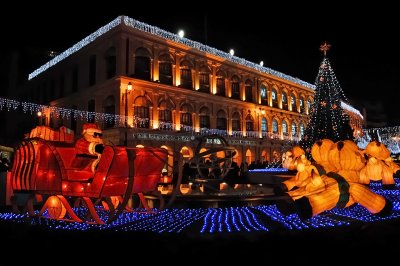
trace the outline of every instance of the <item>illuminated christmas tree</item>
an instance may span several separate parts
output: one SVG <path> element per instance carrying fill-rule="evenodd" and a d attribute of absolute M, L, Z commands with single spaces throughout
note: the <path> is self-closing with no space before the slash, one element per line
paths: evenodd
<path fill-rule="evenodd" d="M 320 50 L 324 53 L 324 57 L 320 65 L 317 77 L 315 81 L 316 89 L 314 97 L 314 102 L 310 111 L 310 119 L 300 144 L 305 150 L 309 152 L 313 144 L 317 141 L 326 138 L 330 139 L 335 142 L 340 140 L 353 139 L 353 131 L 350 125 L 348 116 L 344 112 L 341 102 L 348 102 L 337 79 L 326 54 L 330 47 L 326 42 L 320 46 Z"/>

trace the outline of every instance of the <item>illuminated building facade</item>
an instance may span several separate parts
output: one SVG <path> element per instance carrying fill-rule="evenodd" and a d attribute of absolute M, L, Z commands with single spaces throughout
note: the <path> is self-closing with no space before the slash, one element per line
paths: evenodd
<path fill-rule="evenodd" d="M 44 113 L 46 122 L 55 127 L 64 125 L 74 130 L 79 134 L 82 123 L 89 121 L 99 124 L 103 129 L 105 139 L 116 145 L 165 147 L 175 158 L 181 152 L 186 159 L 193 156 L 195 145 L 194 136 L 205 134 L 216 134 L 224 136 L 237 151 L 236 158 L 237 163 L 256 161 L 273 161 L 279 159 L 284 144 L 288 141 L 299 141 L 307 123 L 308 115 L 314 92 L 314 86 L 301 80 L 202 44 L 124 16 L 121 16 L 104 26 L 29 75 L 29 95 L 38 102 L 59 108 L 63 108 L 73 110 L 70 117 L 63 117 L 48 110 Z M 170 157 L 171 166 L 174 158 Z"/>

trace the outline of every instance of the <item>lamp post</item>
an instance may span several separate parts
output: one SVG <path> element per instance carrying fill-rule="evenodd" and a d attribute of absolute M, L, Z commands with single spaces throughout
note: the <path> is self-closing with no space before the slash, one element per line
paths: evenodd
<path fill-rule="evenodd" d="M 37 112 L 38 122 L 39 126 L 43 125 L 42 124 L 42 112 L 40 111 Z"/>
<path fill-rule="evenodd" d="M 131 82 L 129 82 L 125 90 L 125 133 L 124 146 L 128 146 L 128 96 L 132 90 L 133 88 L 133 86 Z"/>

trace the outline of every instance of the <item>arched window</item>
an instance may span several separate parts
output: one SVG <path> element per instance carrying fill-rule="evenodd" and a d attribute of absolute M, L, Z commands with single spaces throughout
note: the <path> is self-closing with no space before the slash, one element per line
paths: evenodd
<path fill-rule="evenodd" d="M 303 123 L 301 123 L 300 126 L 300 137 L 301 139 L 304 135 L 305 127 Z"/>
<path fill-rule="evenodd" d="M 150 59 L 151 57 L 147 49 L 141 47 L 136 50 L 135 55 L 135 77 L 141 79 L 146 80 L 150 80 L 151 66 L 151 61 Z"/>
<path fill-rule="evenodd" d="M 219 110 L 217 114 L 217 129 L 222 130 L 227 130 L 227 120 L 225 111 L 221 110 Z"/>
<path fill-rule="evenodd" d="M 282 122 L 282 132 L 284 136 L 288 136 L 288 128 L 287 123 L 284 119 Z"/>
<path fill-rule="evenodd" d="M 254 119 L 250 113 L 251 112 L 249 112 L 246 117 L 246 131 L 254 131 Z"/>
<path fill-rule="evenodd" d="M 116 48 L 114 47 L 110 47 L 105 53 L 105 60 L 106 78 L 108 79 L 114 77 L 116 74 Z"/>
<path fill-rule="evenodd" d="M 277 134 L 278 134 L 278 123 L 276 119 L 273 119 L 272 124 L 272 133 Z"/>
<path fill-rule="evenodd" d="M 181 108 L 180 118 L 181 126 L 181 130 L 186 131 L 191 131 L 193 126 L 192 119 L 193 108 L 188 104 L 184 104 Z"/>
<path fill-rule="evenodd" d="M 223 96 L 227 95 L 226 94 L 225 85 L 225 75 L 222 71 L 218 71 L 217 74 L 217 82 L 216 86 L 217 92 L 216 90 L 216 95 Z"/>
<path fill-rule="evenodd" d="M 162 100 L 159 104 L 158 108 L 158 112 L 159 118 L 160 129 L 168 130 L 172 130 L 173 129 L 172 126 L 173 121 L 172 114 L 172 110 L 176 108 L 175 107 L 170 101 L 166 100 Z"/>
<path fill-rule="evenodd" d="M 240 116 L 238 112 L 234 112 L 236 113 L 233 113 L 232 118 L 232 131 L 241 131 L 241 121 Z"/>
<path fill-rule="evenodd" d="M 303 97 L 301 97 L 300 100 L 300 113 L 305 113 L 305 102 Z"/>
<path fill-rule="evenodd" d="M 200 110 L 199 114 L 200 124 L 200 128 L 210 128 L 210 120 L 209 109 L 206 107 L 202 107 Z"/>
<path fill-rule="evenodd" d="M 202 92 L 210 93 L 210 71 L 208 67 L 207 66 L 203 66 L 200 68 L 199 75 L 199 91 Z"/>
<path fill-rule="evenodd" d="M 297 124 L 294 122 L 293 121 L 291 127 L 292 135 L 293 137 L 297 137 Z"/>
<path fill-rule="evenodd" d="M 186 60 L 181 62 L 180 71 L 180 78 L 181 80 L 180 87 L 188 89 L 193 89 L 192 74 L 191 68 L 192 66 L 190 62 Z"/>
<path fill-rule="evenodd" d="M 273 88 L 271 93 L 272 101 L 272 107 L 278 108 L 278 99 L 277 90 L 274 88 Z"/>
<path fill-rule="evenodd" d="M 89 123 L 95 123 L 95 101 L 96 100 L 92 99 L 88 101 L 88 115 L 87 119 Z"/>
<path fill-rule="evenodd" d="M 141 97 L 136 98 L 134 104 L 134 113 L 136 120 L 136 126 L 139 128 L 149 128 L 150 126 L 150 119 L 151 121 L 150 114 L 150 108 L 151 104 L 149 104 L 147 100 L 144 96 L 139 96 Z"/>
<path fill-rule="evenodd" d="M 261 84 L 260 92 L 261 104 L 264 105 L 268 105 L 267 91 L 267 87 L 263 84 L 262 86 Z"/>
<path fill-rule="evenodd" d="M 296 98 L 294 94 L 291 94 L 290 100 L 291 102 L 291 110 L 292 112 L 296 112 L 297 111 L 297 107 Z"/>
<path fill-rule="evenodd" d="M 232 95 L 231 93 L 231 98 L 236 99 L 240 99 L 240 80 L 238 76 L 234 75 L 231 79 L 231 89 Z"/>
<path fill-rule="evenodd" d="M 311 107 L 312 105 L 311 100 L 307 100 L 308 109 L 308 113 L 312 112 L 311 111 Z"/>
<path fill-rule="evenodd" d="M 104 127 L 107 128 L 111 128 L 115 126 L 115 100 L 114 96 L 110 95 L 104 100 L 103 105 L 103 109 L 105 114 L 106 114 L 104 123 Z"/>
<path fill-rule="evenodd" d="M 286 92 L 282 92 L 282 109 L 284 110 L 288 110 L 288 101 Z"/>
<path fill-rule="evenodd" d="M 268 122 L 266 118 L 264 116 L 261 121 L 261 131 L 264 132 L 268 132 Z"/>
<path fill-rule="evenodd" d="M 160 83 L 168 85 L 173 85 L 172 63 L 169 55 L 165 54 L 159 57 L 159 79 Z"/>
<path fill-rule="evenodd" d="M 245 83 L 245 100 L 248 102 L 252 102 L 253 100 L 253 96 L 252 92 L 253 88 L 253 84 L 251 80 L 247 79 Z"/>

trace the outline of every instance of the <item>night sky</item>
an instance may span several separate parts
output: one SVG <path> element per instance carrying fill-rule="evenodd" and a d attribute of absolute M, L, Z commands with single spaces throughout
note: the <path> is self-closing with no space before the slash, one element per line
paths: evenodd
<path fill-rule="evenodd" d="M 400 125 L 400 117 L 397 110 L 398 100 L 398 88 L 400 73 L 398 48 L 395 40 L 398 36 L 398 23 L 396 19 L 395 8 L 390 6 L 374 7 L 363 6 L 362 10 L 323 3 L 314 7 L 272 6 L 268 9 L 260 8 L 253 4 L 227 8 L 217 4 L 209 5 L 204 2 L 196 2 L 192 5 L 201 5 L 198 9 L 188 8 L 180 8 L 178 2 L 146 8 L 134 6 L 133 3 L 126 5 L 111 5 L 87 9 L 72 5 L 64 6 L 55 2 L 55 6 L 33 12 L 26 5 L 23 10 L 19 9 L 12 20 L 1 19 L 6 26 L 3 32 L 10 40 L 4 43 L 6 53 L 1 54 L 7 59 L 2 62 L 3 75 L 9 69 L 7 63 L 12 50 L 21 52 L 20 79 L 25 80 L 28 74 L 48 60 L 46 52 L 50 50 L 61 52 L 120 15 L 125 15 L 175 33 L 180 29 L 185 30 L 185 37 L 228 52 L 231 47 L 235 50 L 235 55 L 257 63 L 263 60 L 264 65 L 313 84 L 318 72 L 318 68 L 323 56 L 318 47 L 325 41 L 332 45 L 328 57 L 345 94 L 349 99 L 350 103 L 361 111 L 362 106 L 382 104 L 388 120 L 388 125 Z M 1 77 L 2 84 L 7 84 L 7 78 Z"/>

